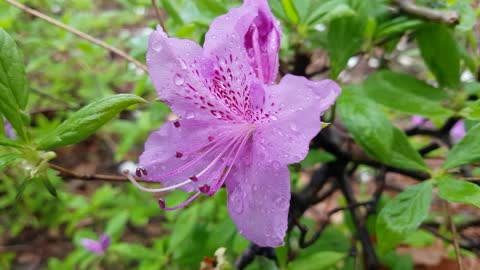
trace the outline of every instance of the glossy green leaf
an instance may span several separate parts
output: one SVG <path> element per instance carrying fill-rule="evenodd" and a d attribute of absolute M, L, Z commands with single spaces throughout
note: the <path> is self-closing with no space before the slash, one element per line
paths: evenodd
<path fill-rule="evenodd" d="M 413 147 L 409 142 L 407 137 L 403 131 L 396 127 L 392 126 L 394 135 L 393 140 L 392 151 L 392 155 L 389 160 L 385 161 L 385 163 L 396 167 L 415 170 L 420 171 L 428 171 L 428 168 L 426 164 L 419 153 Z"/>
<path fill-rule="evenodd" d="M 453 168 L 458 167 L 480 161 L 480 124 L 477 124 L 467 132 L 465 136 L 458 143 L 457 142 L 449 153 L 443 166 L 444 169 L 449 169 Z"/>
<path fill-rule="evenodd" d="M 327 49 L 329 54 L 331 78 L 335 79 L 346 66 L 349 59 L 355 54 L 361 50 L 363 42 L 363 38 L 366 22 L 365 18 L 358 16 L 350 16 L 346 17 L 341 17 L 333 19 L 329 24 L 327 36 Z"/>
<path fill-rule="evenodd" d="M 439 196 L 444 199 L 450 202 L 469 204 L 480 208 L 480 187 L 476 184 L 467 181 L 461 180 L 457 180 L 453 178 L 447 177 L 443 177 L 438 180 Z"/>
<path fill-rule="evenodd" d="M 309 15 L 306 20 L 307 25 L 312 25 L 321 22 L 338 17 L 345 16 L 352 16 L 356 13 L 350 7 L 345 0 L 330 0 L 314 6 L 314 9 Z"/>
<path fill-rule="evenodd" d="M 442 96 L 446 96 L 444 92 L 440 89 L 435 88 L 409 75 L 390 71 L 380 71 L 371 75 L 363 85 L 363 89 L 369 98 L 383 105 L 402 112 L 417 115 L 421 115 L 427 117 L 447 117 L 453 115 L 454 112 L 446 108 L 439 103 L 432 100 Z"/>
<path fill-rule="evenodd" d="M 409 188 L 399 194 L 392 200 L 388 202 L 378 215 L 376 228 L 379 251 L 383 253 L 393 248 L 399 243 L 408 235 L 416 230 L 426 218 L 428 214 L 432 197 L 433 187 L 431 181 L 427 181 Z"/>
<path fill-rule="evenodd" d="M 27 138 L 21 111 L 26 105 L 28 97 L 28 93 L 26 90 L 26 80 L 23 59 L 22 55 L 18 50 L 14 41 L 4 30 L 0 28 L 0 111 L 8 120 L 16 131 L 18 136 L 22 138 Z"/>
<path fill-rule="evenodd" d="M 428 170 L 422 159 L 416 150 L 411 146 L 406 137 L 399 129 L 393 126 L 381 106 L 361 95 L 353 91 L 349 88 L 345 88 L 337 103 L 338 112 L 343 122 L 357 143 L 370 155 L 378 160 L 390 165 L 401 168 L 416 170 Z"/>
<path fill-rule="evenodd" d="M 480 100 L 471 103 L 465 108 L 460 112 L 461 115 L 471 120 L 480 120 Z"/>
<path fill-rule="evenodd" d="M 436 78 L 440 85 L 452 88 L 458 88 L 460 84 L 460 57 L 455 38 L 451 29 L 444 25 L 432 23 L 427 23 L 417 33 L 417 42 L 422 56 L 427 65 Z"/>
<path fill-rule="evenodd" d="M 22 53 L 18 49 L 15 42 L 4 30 L 0 28 L 0 86 L 10 90 L 14 97 L 17 104 L 20 109 L 24 109 L 28 100 L 28 92 L 26 86 L 26 76 Z"/>
<path fill-rule="evenodd" d="M 416 29 L 423 24 L 423 20 L 418 20 L 406 17 L 399 17 L 386 21 L 378 26 L 375 33 L 375 39 L 381 40 L 393 37 L 393 36 L 402 35 L 407 31 L 411 30 Z"/>
<path fill-rule="evenodd" d="M 293 1 L 294 0 L 281 0 L 281 1 L 283 8 L 284 11 L 291 23 L 295 24 L 295 25 L 299 23 L 300 19 L 298 12 Z"/>
<path fill-rule="evenodd" d="M 92 134 L 98 129 L 109 121 L 123 110 L 133 105 L 146 102 L 143 99 L 137 96 L 128 94 L 120 94 L 103 98 L 88 105 L 75 113 L 56 128 L 53 132 L 42 139 L 39 143 L 39 149 L 45 150 L 76 143 L 86 138 Z"/>
<path fill-rule="evenodd" d="M 298 269 L 307 270 L 324 270 L 330 269 L 336 265 L 339 261 L 347 257 L 347 254 L 331 251 L 322 251 L 307 257 L 292 261 L 289 265 L 288 269 L 294 270 Z"/>

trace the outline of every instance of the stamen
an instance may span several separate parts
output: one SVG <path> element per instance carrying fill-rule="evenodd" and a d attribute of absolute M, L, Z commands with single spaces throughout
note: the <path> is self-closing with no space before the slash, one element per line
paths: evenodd
<path fill-rule="evenodd" d="M 194 175 L 195 176 L 191 176 L 189 179 L 193 182 L 198 182 L 199 179 Z"/>
<path fill-rule="evenodd" d="M 225 173 L 221 178 L 213 187 L 208 194 L 210 196 L 214 195 L 221 187 L 225 181 L 228 176 L 240 153 L 242 149 L 245 145 L 250 134 L 246 134 L 243 139 L 237 150 L 237 151 L 233 159 L 230 163 L 230 165 Z"/>
<path fill-rule="evenodd" d="M 137 168 L 135 172 L 136 176 L 140 178 L 141 176 L 142 178 L 142 172 L 140 168 Z"/>
<path fill-rule="evenodd" d="M 184 207 L 194 200 L 200 193 L 201 192 L 198 192 L 196 193 L 185 201 L 179 205 L 174 207 L 166 207 L 165 200 L 163 199 L 159 199 L 158 201 L 160 208 L 167 211 L 171 211 L 179 209 Z"/>
<path fill-rule="evenodd" d="M 179 188 L 188 184 L 192 182 L 191 180 L 187 180 L 175 185 L 167 187 L 161 188 L 147 188 L 139 184 L 135 178 L 130 174 L 129 170 L 124 170 L 123 173 L 136 187 L 143 191 L 148 192 L 155 193 L 159 192 L 163 192 L 173 190 Z"/>
<path fill-rule="evenodd" d="M 142 173 L 144 176 L 148 176 L 148 172 L 146 168 L 144 167 L 140 167 L 140 169 Z"/>

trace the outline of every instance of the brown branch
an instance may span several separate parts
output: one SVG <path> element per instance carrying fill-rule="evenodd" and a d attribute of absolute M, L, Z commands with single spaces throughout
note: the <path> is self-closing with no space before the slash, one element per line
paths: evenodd
<path fill-rule="evenodd" d="M 70 26 L 64 24 L 36 10 L 30 8 L 16 1 L 12 0 L 4 0 L 9 4 L 21 10 L 30 14 L 46 21 L 51 24 L 70 32 L 79 37 L 91 42 L 108 50 L 126 60 L 134 64 L 145 72 L 148 73 L 147 67 L 126 53 L 98 39 L 93 37 Z"/>
<path fill-rule="evenodd" d="M 447 201 L 443 201 L 447 217 L 447 221 L 449 224 L 452 235 L 452 239 L 455 252 L 457 265 L 459 270 L 463 270 L 462 260 L 458 240 L 458 236 L 456 226 L 453 221 L 450 207 Z"/>
<path fill-rule="evenodd" d="M 397 4 L 401 11 L 407 14 L 430 21 L 440 22 L 449 25 L 455 25 L 459 23 L 460 18 L 459 14 L 455 11 L 448 11 L 444 12 L 417 5 L 410 0 L 392 0 Z"/>
<path fill-rule="evenodd" d="M 111 175 L 95 174 L 81 174 L 55 164 L 49 163 L 49 167 L 59 172 L 62 177 L 73 179 L 88 180 L 97 180 L 115 182 L 127 182 L 129 181 L 126 177 L 122 176 Z M 141 179 L 137 179 L 137 181 L 144 181 Z"/>
<path fill-rule="evenodd" d="M 155 15 L 160 25 L 165 32 L 167 32 L 167 30 L 164 21 L 163 17 L 157 4 L 157 0 L 151 0 L 153 8 L 154 6 Z"/>

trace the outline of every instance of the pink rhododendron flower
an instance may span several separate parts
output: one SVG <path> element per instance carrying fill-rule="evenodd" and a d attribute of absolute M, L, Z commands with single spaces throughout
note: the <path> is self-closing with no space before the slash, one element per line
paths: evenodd
<path fill-rule="evenodd" d="M 462 120 L 460 120 L 454 125 L 450 131 L 450 135 L 455 143 L 462 139 L 465 135 L 466 134 L 464 121 Z"/>
<path fill-rule="evenodd" d="M 98 254 L 102 254 L 107 250 L 111 243 L 111 240 L 109 236 L 105 234 L 100 235 L 98 242 L 97 240 L 96 240 L 85 238 L 81 239 L 81 245 L 85 248 L 91 252 Z"/>
<path fill-rule="evenodd" d="M 166 187 L 157 189 L 142 187 L 131 174 L 125 173 L 137 187 L 148 192 L 160 192 L 176 189 L 194 193 L 190 199 L 175 207 L 167 207 L 162 199 L 158 202 L 163 209 L 172 210 L 183 207 L 203 193 L 212 196 L 225 184 L 228 192 L 228 210 L 241 235 L 261 246 L 281 246 L 287 229 L 290 195 L 290 179 L 287 165 L 301 161 L 307 155 L 310 140 L 321 130 L 320 115 L 335 102 L 340 92 L 338 85 L 331 80 L 311 81 L 303 77 L 287 75 L 275 86 L 278 69 L 278 55 L 281 35 L 278 21 L 273 16 L 265 0 L 246 0 L 243 5 L 214 20 L 206 36 L 204 48 L 189 40 L 170 38 L 159 28 L 151 34 L 147 55 L 147 64 L 150 76 L 159 96 L 181 119 L 165 123 L 161 129 L 151 134 L 145 146 L 145 151 L 140 158 L 140 167 L 136 173 L 138 177 L 155 182 L 160 182 Z"/>
<path fill-rule="evenodd" d="M 463 120 L 459 120 L 455 124 L 450 131 L 449 135 L 450 135 L 454 143 L 455 143 L 462 139 L 465 135 L 466 134 L 464 122 Z M 420 126 L 428 128 L 434 128 L 434 127 L 433 123 L 429 120 L 420 116 L 412 116 L 412 123 L 416 126 Z"/>

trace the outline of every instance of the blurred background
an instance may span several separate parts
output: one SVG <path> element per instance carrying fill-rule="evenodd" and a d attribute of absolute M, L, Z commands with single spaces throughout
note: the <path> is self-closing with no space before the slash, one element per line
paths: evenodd
<path fill-rule="evenodd" d="M 250 244 L 238 234 L 227 213 L 225 190 L 207 200 L 199 199 L 183 210 L 171 212 L 162 211 L 152 196 L 137 190 L 132 184 L 58 177 L 54 171 L 50 170 L 50 179 L 59 193 L 56 199 L 39 183 L 28 184 L 20 198 L 16 195 L 21 185 L 21 172 L 9 170 L 0 173 L 0 269 L 214 269 L 218 261 L 227 260 L 222 269 L 233 269 L 235 261 Z M 79 173 L 119 175 L 122 170 L 134 168 L 148 134 L 173 117 L 166 105 L 158 101 L 149 77 L 140 69 L 104 49 L 0 1 L 0 26 L 14 38 L 24 55 L 31 94 L 27 109 L 31 115 L 33 134 L 41 135 L 51 130 L 72 112 L 101 97 L 119 93 L 134 93 L 152 102 L 124 113 L 82 143 L 58 149 L 54 163 Z M 338 70 L 338 81 L 344 85 L 359 83 L 380 67 L 406 72 L 429 81 L 433 80 L 415 45 L 406 34 L 422 23 L 419 19 L 388 15 L 392 2 L 385 0 L 369 0 L 367 27 L 358 35 L 352 32 L 350 42 L 334 45 L 341 51 L 351 51 L 334 59 L 345 58 L 345 67 Z M 151 0 L 31 0 L 21 2 L 64 23 L 113 45 L 144 63 L 148 37 L 158 23 Z M 336 17 L 349 16 L 359 11 L 350 1 L 303 0 L 294 2 L 294 11 L 284 4 L 291 1 L 270 0 L 271 8 L 282 23 L 281 74 L 292 73 L 315 79 L 327 78 L 332 65 L 328 56 L 336 53 L 328 42 L 328 22 Z M 295 259 L 288 269 L 362 269 L 349 256 L 351 251 L 352 221 L 343 211 L 331 216 L 331 224 L 311 247 L 302 250 L 298 245 L 299 230 L 292 230 L 289 236 L 289 255 L 280 247 L 276 255 Z M 211 19 L 242 3 L 236 0 L 160 0 L 158 4 L 169 35 L 193 40 L 202 44 Z M 428 232 L 419 230 L 404 241 L 400 249 L 380 259 L 387 269 L 453 269 L 455 262 L 452 248 Z M 443 9 L 466 8 L 470 20 L 459 25 L 468 31 L 456 30 L 463 45 L 475 41 L 478 31 L 474 27 L 478 11 L 476 2 L 467 0 L 417 0 L 417 4 Z M 330 161 L 335 158 L 323 150 L 312 150 L 304 161 L 290 167 L 293 191 L 301 189 L 321 163 Z M 345 204 L 343 196 L 335 195 L 313 207 L 302 217 L 302 223 L 314 227 L 325 222 L 325 212 Z M 112 244 L 103 255 L 92 254 L 80 245 L 81 238 L 97 239 L 102 232 L 112 237 Z M 375 174 L 367 167 L 361 167 L 353 184 L 360 199 L 371 192 Z M 471 63 L 466 59 L 461 80 L 472 89 L 480 89 L 475 81 L 476 59 Z M 480 216 L 479 209 L 460 206 L 453 210 L 458 221 Z M 259 256 L 247 269 L 277 269 L 273 262 Z M 395 125 L 405 127 L 411 124 L 409 116 L 391 112 Z M 402 187 L 413 181 L 398 175 L 389 175 L 392 185 Z M 174 192 L 168 195 L 168 203 L 182 202 L 188 194 Z M 479 261 L 473 253 L 467 253 L 465 263 L 473 270 Z M 480 229 L 467 232 L 471 238 L 480 239 Z M 332 261 L 323 268 L 316 268 L 321 260 Z M 421 138 L 411 142 L 417 146 L 424 145 Z"/>

